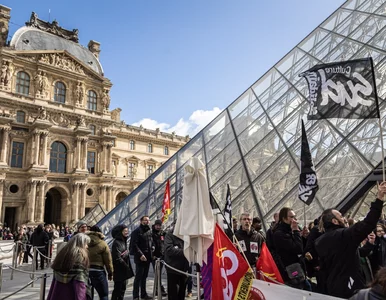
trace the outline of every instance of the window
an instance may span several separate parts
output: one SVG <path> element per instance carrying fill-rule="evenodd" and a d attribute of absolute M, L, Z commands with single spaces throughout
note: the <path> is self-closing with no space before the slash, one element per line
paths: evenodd
<path fill-rule="evenodd" d="M 169 150 L 168 146 L 165 146 L 164 149 L 164 155 L 169 155 Z"/>
<path fill-rule="evenodd" d="M 91 131 L 91 135 L 95 135 L 96 133 L 96 126 L 94 125 L 90 125 L 89 128 Z"/>
<path fill-rule="evenodd" d="M 128 177 L 133 178 L 134 178 L 135 174 L 135 163 L 133 162 L 129 162 L 128 165 Z"/>
<path fill-rule="evenodd" d="M 130 150 L 135 150 L 135 141 L 134 140 L 130 140 L 130 145 L 129 146 Z"/>
<path fill-rule="evenodd" d="M 22 168 L 23 164 L 23 160 L 24 144 L 23 142 L 13 142 L 12 146 L 12 150 L 11 167 L 20 168 Z"/>
<path fill-rule="evenodd" d="M 87 155 L 87 168 L 90 174 L 95 174 L 95 163 L 96 153 L 94 152 L 88 152 Z"/>
<path fill-rule="evenodd" d="M 51 145 L 50 160 L 50 171 L 56 173 L 66 173 L 66 168 L 67 150 L 64 144 L 60 142 L 55 142 Z"/>
<path fill-rule="evenodd" d="M 16 86 L 16 93 L 24 94 L 25 95 L 29 95 L 30 81 L 30 76 L 26 73 L 21 71 L 17 73 Z"/>
<path fill-rule="evenodd" d="M 152 165 L 147 165 L 147 177 L 149 177 L 154 171 L 154 166 Z"/>
<path fill-rule="evenodd" d="M 97 109 L 97 95 L 94 91 L 90 90 L 89 92 L 88 90 L 88 95 L 87 108 L 90 110 L 96 111 Z"/>
<path fill-rule="evenodd" d="M 59 81 L 55 83 L 54 96 L 54 101 L 57 102 L 61 103 L 65 103 L 66 93 L 66 89 L 65 84 Z"/>
<path fill-rule="evenodd" d="M 148 146 L 148 152 L 151 153 L 153 152 L 153 147 L 151 143 L 149 143 Z"/>
<path fill-rule="evenodd" d="M 21 111 L 17 111 L 16 117 L 16 121 L 19 123 L 25 123 L 25 112 Z"/>

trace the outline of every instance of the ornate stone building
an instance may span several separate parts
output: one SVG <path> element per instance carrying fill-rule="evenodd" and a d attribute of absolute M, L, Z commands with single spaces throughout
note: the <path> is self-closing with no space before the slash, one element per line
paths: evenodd
<path fill-rule="evenodd" d="M 32 13 L 30 20 L 14 34 L 11 40 L 7 42 L 10 16 L 10 8 L 0 6 L 0 199 L 0 222 L 12 227 L 25 222 L 34 224 L 44 222 L 69 224 L 84 216 L 87 211 L 99 203 L 107 212 L 121 201 L 149 175 L 186 143 L 189 138 L 133 126 L 129 126 L 120 120 L 120 108 L 109 111 L 111 82 L 105 77 L 99 60 L 100 44 L 95 41 L 90 41 L 87 48 L 78 43 L 78 29 L 70 31 L 60 27 L 56 21 L 50 23 L 40 20 L 36 14 Z"/>

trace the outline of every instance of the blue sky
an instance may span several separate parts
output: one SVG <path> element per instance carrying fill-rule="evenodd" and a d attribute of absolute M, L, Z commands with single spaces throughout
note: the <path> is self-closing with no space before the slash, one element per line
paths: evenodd
<path fill-rule="evenodd" d="M 121 117 L 127 124 L 141 124 L 145 127 L 158 128 L 165 131 L 175 131 L 180 135 L 194 134 L 205 125 L 234 100 L 345 1 L 339 0 L 164 0 L 129 0 L 101 1 L 79 0 L 56 1 L 4 0 L 0 3 L 11 8 L 10 36 L 27 21 L 34 10 L 42 20 L 56 19 L 62 27 L 68 29 L 79 28 L 80 44 L 87 46 L 90 39 L 100 41 L 102 50 L 100 59 L 106 75 L 114 83 L 111 93 L 111 109 L 118 107 L 122 108 Z"/>

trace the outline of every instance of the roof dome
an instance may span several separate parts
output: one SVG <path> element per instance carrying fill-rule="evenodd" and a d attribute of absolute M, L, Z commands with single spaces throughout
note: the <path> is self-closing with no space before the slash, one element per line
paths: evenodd
<path fill-rule="evenodd" d="M 9 46 L 13 47 L 17 50 L 29 51 L 44 50 L 65 50 L 81 61 L 87 66 L 99 74 L 103 76 L 103 70 L 99 61 L 90 50 L 75 42 L 48 32 L 45 32 L 34 27 L 24 26 L 17 30 L 13 36 Z"/>

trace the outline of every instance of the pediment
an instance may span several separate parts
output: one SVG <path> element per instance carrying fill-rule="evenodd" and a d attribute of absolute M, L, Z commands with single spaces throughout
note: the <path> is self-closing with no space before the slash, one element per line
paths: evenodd
<path fill-rule="evenodd" d="M 83 75 L 88 76 L 101 80 L 105 80 L 105 78 L 87 66 L 81 61 L 71 54 L 64 50 L 58 51 L 51 51 L 47 50 L 45 51 L 12 51 L 14 55 L 19 58 L 33 62 L 39 63 L 60 69 L 66 71 L 75 73 L 79 75 Z"/>
<path fill-rule="evenodd" d="M 134 156 L 130 156 L 126 157 L 126 161 L 139 161 L 141 160 L 137 157 L 133 155 Z"/>

